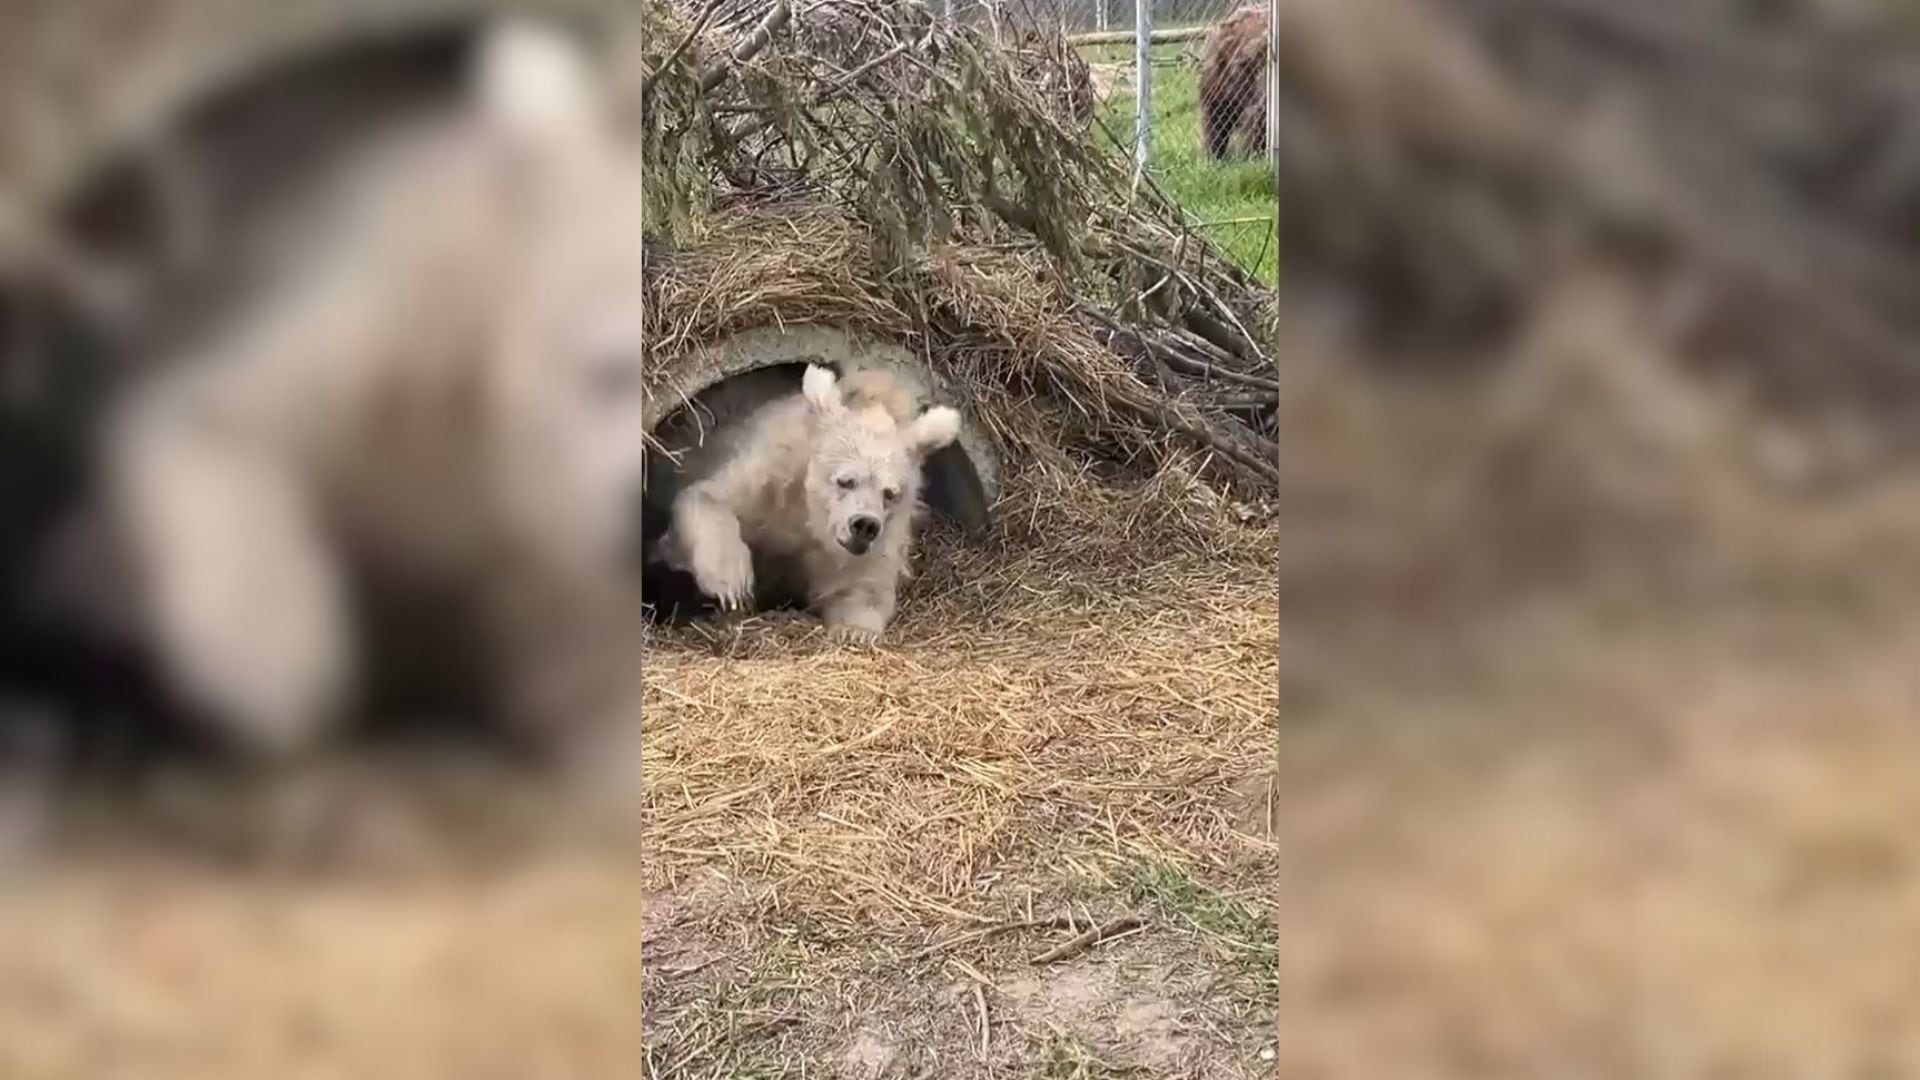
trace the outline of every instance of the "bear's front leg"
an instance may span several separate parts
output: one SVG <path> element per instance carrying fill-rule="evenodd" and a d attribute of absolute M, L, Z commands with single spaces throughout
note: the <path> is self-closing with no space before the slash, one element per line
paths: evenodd
<path fill-rule="evenodd" d="M 144 595 L 143 621 L 177 689 L 250 751 L 280 758 L 305 747 L 336 714 L 351 683 L 352 661 L 339 571 L 296 479 L 264 452 L 169 419 L 139 424 L 113 449 L 114 493 Z"/>
<path fill-rule="evenodd" d="M 895 589 L 881 585 L 864 585 L 823 598 L 818 602 L 823 620 L 831 637 L 839 641 L 853 643 L 873 643 L 880 638 L 891 621 L 896 605 Z"/>
<path fill-rule="evenodd" d="M 676 533 L 686 566 L 701 590 L 728 610 L 745 609 L 751 605 L 754 583 L 751 551 L 742 537 L 739 519 L 728 507 L 699 487 L 687 489 L 675 502 L 672 527 Z"/>

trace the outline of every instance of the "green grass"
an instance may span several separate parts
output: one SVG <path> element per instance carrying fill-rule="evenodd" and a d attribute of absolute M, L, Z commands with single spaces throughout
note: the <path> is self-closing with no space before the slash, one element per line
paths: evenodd
<path fill-rule="evenodd" d="M 1157 59 L 1181 61 L 1154 67 L 1149 173 L 1182 207 L 1194 223 L 1227 254 L 1265 283 L 1277 284 L 1278 264 L 1274 235 L 1277 218 L 1277 197 L 1273 174 L 1264 158 L 1215 163 L 1206 156 L 1199 133 L 1197 43 L 1160 46 L 1153 53 Z M 1135 98 L 1130 85 L 1112 96 L 1102 107 L 1101 123 L 1131 148 L 1135 127 Z M 1088 46 L 1083 54 L 1091 64 L 1127 62 L 1130 77 L 1131 47 Z"/>
<path fill-rule="evenodd" d="M 1145 1080 L 1148 1075 L 1144 1069 L 1112 1065 L 1101 1059 L 1079 1041 L 1062 1034 L 1056 1034 L 1040 1047 L 1038 1060 L 1028 1066 L 1027 1073 L 1035 1080 Z"/>
<path fill-rule="evenodd" d="M 1269 917 L 1241 900 L 1227 896 L 1195 879 L 1186 869 L 1168 863 L 1153 863 L 1137 867 L 1130 887 L 1135 905 L 1158 913 L 1164 919 L 1198 936 L 1221 956 L 1238 958 L 1263 973 L 1272 969 L 1277 949 L 1277 929 Z"/>

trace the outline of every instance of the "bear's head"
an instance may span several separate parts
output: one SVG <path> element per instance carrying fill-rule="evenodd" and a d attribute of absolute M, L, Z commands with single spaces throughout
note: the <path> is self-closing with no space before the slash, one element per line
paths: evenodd
<path fill-rule="evenodd" d="M 928 454 L 954 441 L 960 429 L 960 415 L 950 407 L 936 405 L 903 423 L 883 402 L 850 404 L 833 370 L 810 365 L 803 378 L 803 392 L 814 426 L 813 449 L 805 480 L 809 525 L 818 544 L 836 546 L 856 556 L 890 546 L 886 543 L 908 531 L 919 496 L 922 464 Z"/>
<path fill-rule="evenodd" d="M 641 481 L 644 469 L 643 315 L 645 302 L 642 168 L 639 149 L 616 133 L 609 98 L 580 46 L 557 30 L 524 22 L 497 27 L 481 52 L 476 98 L 484 164 L 500 197 L 501 221 L 511 239 L 509 281 L 497 312 L 496 361 L 489 366 L 485 391 L 493 458 L 487 464 L 500 493 L 509 527 L 548 566 L 595 583 L 627 567 L 638 544 Z"/>

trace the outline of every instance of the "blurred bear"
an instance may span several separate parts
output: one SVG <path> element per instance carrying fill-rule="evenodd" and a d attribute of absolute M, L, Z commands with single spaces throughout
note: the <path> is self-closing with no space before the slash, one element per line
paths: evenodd
<path fill-rule="evenodd" d="M 1250 5 L 1236 10 L 1209 33 L 1203 54 L 1199 91 L 1202 133 L 1207 154 L 1216 161 L 1229 157 L 1237 134 L 1248 154 L 1266 151 L 1267 73 L 1269 50 L 1269 13 L 1264 5 Z"/>

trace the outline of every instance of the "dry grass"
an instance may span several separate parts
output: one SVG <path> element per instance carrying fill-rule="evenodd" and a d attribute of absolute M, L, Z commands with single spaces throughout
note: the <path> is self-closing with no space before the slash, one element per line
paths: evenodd
<path fill-rule="evenodd" d="M 701 239 L 661 261 L 649 309 L 649 351 L 665 365 L 702 343 L 742 330 L 794 322 L 819 322 L 896 338 L 910 331 L 910 316 L 877 291 L 863 274 L 868 260 L 868 238 L 856 224 L 837 214 L 816 208 L 793 213 L 743 213 L 709 221 Z"/>
<path fill-rule="evenodd" d="M 1228 518 L 1217 497 L 1191 481 L 1183 499 L 1163 490 L 1178 481 L 1169 473 L 1155 489 L 1081 491 L 1079 507 L 1050 504 L 1047 492 L 1021 487 L 1001 510 L 1007 531 L 994 552 L 934 541 L 887 648 L 857 652 L 825 648 L 811 620 L 764 617 L 746 625 L 700 627 L 656 638 L 644 675 L 650 848 L 664 885 L 696 866 L 773 869 L 769 884 L 835 919 L 918 929 L 1003 917 L 1011 900 L 984 884 L 1011 865 L 1039 865 L 1060 852 L 1099 850 L 1119 861 L 1168 856 L 1230 875 L 1251 855 L 1248 840 L 1232 828 L 1227 803 L 1234 784 L 1259 771 L 1271 750 L 1277 620 L 1270 566 L 1257 556 L 1257 530 L 1225 521 L 1225 542 L 1245 545 L 1235 558 L 1210 549 L 1219 538 L 1174 517 L 1185 500 L 1207 515 Z M 1108 514 L 1111 531 L 1089 531 L 1075 514 Z"/>
<path fill-rule="evenodd" d="M 818 1062 L 859 1039 L 859 1025 L 893 1017 L 868 1037 L 895 1048 L 971 1045 L 982 1075 L 1011 1075 L 1042 1060 L 1052 984 L 1025 971 L 1025 958 L 1074 935 L 1057 919 L 1145 918 L 1144 931 L 1061 966 L 1088 983 L 1060 1021 L 1137 1060 L 1149 1038 L 1116 1036 L 1106 1016 L 1136 984 L 1105 964 L 1148 965 L 1171 979 L 1159 1004 L 1137 1003 L 1142 1014 L 1188 1015 L 1213 986 L 1219 1034 L 1162 1045 L 1163 1063 L 1206 1052 L 1251 1070 L 1271 994 L 1257 972 L 1272 959 L 1262 891 L 1275 852 L 1245 827 L 1247 794 L 1273 758 L 1278 630 L 1269 531 L 1239 522 L 1230 502 L 1181 469 L 1111 486 L 1085 482 L 1058 451 L 1046 450 L 1011 478 L 991 551 L 935 535 L 886 645 L 856 652 L 827 645 L 813 621 L 796 615 L 686 628 L 657 638 L 644 670 L 647 882 L 691 912 L 665 953 L 740 954 L 711 944 L 730 935 L 803 950 L 772 968 L 750 964 L 715 983 L 667 976 L 649 986 L 657 1076 L 726 1076 L 739 1052 Z M 819 1017 L 783 1040 L 738 1029 L 765 1008 L 747 1000 L 771 987 L 786 987 L 778 1012 Z M 914 1027 L 954 1013 L 943 997 L 958 985 L 968 1022 L 913 1038 Z M 718 881 L 751 894 L 725 902 L 697 899 Z M 879 1013 L 855 1007 L 864 997 L 891 1003 Z"/>
<path fill-rule="evenodd" d="M 818 205 L 794 204 L 771 210 L 737 210 L 702 221 L 697 240 L 656 259 L 649 300 L 649 356 L 655 361 L 655 387 L 693 351 L 741 330 L 793 324 L 827 325 L 901 344 L 929 358 L 937 370 L 966 395 L 968 410 L 1005 449 L 1066 437 L 1120 455 L 1147 455 L 1163 463 L 1199 448 L 1210 454 L 1209 472 L 1218 479 L 1261 480 L 1273 468 L 1253 443 L 1222 438 L 1204 403 L 1156 384 L 1135 364 L 1102 343 L 1056 266 L 1039 250 L 971 242 L 936 242 L 910 269 L 889 271 L 874 255 L 875 237 L 868 225 Z M 1013 407 L 1038 393 L 1051 407 L 1043 411 Z M 1204 380 L 1207 389 L 1232 388 L 1234 383 Z"/>

